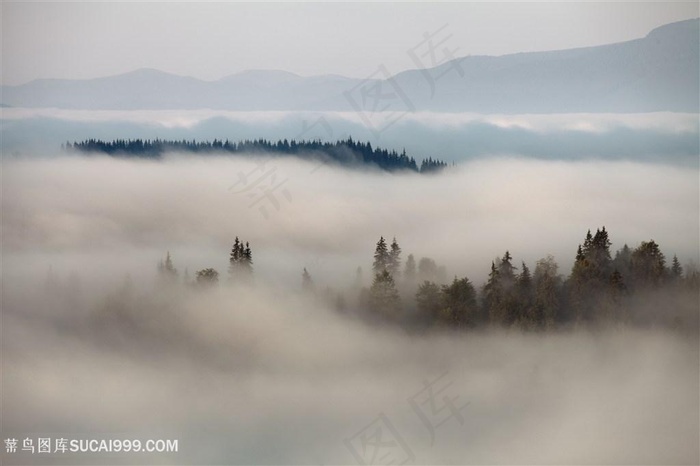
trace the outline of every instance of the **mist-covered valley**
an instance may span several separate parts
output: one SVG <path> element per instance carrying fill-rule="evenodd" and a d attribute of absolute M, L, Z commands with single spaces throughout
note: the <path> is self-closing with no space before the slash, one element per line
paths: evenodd
<path fill-rule="evenodd" d="M 248 465 L 299 464 L 700 465 L 700 143 L 697 3 L 651 2 L 500 3 L 496 2 L 249 3 L 89 2 L 1 2 L 2 63 L 0 81 L 0 463 L 23 465 L 191 464 Z"/>
<path fill-rule="evenodd" d="M 545 161 L 517 155 L 484 158 L 452 166 L 437 174 L 386 173 L 370 167 L 351 170 L 296 158 L 260 155 L 220 157 L 172 153 L 157 161 L 55 152 L 4 158 L 2 167 L 3 395 L 3 433 L 72 438 L 179 438 L 178 453 L 101 454 L 97 453 L 12 457 L 19 464 L 83 463 L 310 464 L 402 463 L 435 464 L 691 464 L 698 461 L 698 297 L 693 278 L 698 264 L 698 173 L 696 167 L 614 160 Z M 466 276 L 476 292 L 473 312 L 482 312 L 492 263 L 500 264 L 507 250 L 518 278 L 524 261 L 538 281 L 539 260 L 554 262 L 562 312 L 551 324 L 493 323 L 488 313 L 455 326 L 439 317 L 426 317 L 415 295 L 423 278 L 445 287 Z M 603 226 L 609 234 L 611 259 L 627 244 L 632 252 L 653 240 L 665 256 L 664 285 L 633 281 L 631 274 L 613 315 L 575 314 L 566 286 L 577 262 L 577 246 Z M 399 273 L 394 277 L 400 304 L 397 313 L 385 313 L 371 299 L 376 248 L 380 235 L 401 245 Z M 231 249 L 237 236 L 252 249 L 252 273 L 244 278 L 232 268 Z M 405 276 L 409 253 L 416 261 L 416 278 L 410 287 Z M 671 257 L 682 263 L 681 282 L 672 284 Z M 437 268 L 420 275 L 422 258 L 430 258 Z M 217 270 L 218 282 L 198 271 Z"/>

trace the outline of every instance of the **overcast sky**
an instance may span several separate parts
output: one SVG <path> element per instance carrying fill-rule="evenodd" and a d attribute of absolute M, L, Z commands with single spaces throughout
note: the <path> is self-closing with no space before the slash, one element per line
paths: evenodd
<path fill-rule="evenodd" d="M 455 55 L 498 55 L 517 52 L 558 49 L 604 44 L 642 37 L 654 28 L 667 23 L 699 16 L 698 2 L 672 3 L 440 3 L 253 3 L 115 3 L 3 2 L 2 7 L 2 84 L 18 84 L 39 78 L 90 78 L 122 73 L 145 67 L 211 80 L 249 69 L 281 69 L 302 75 L 337 74 L 354 77 L 368 77 L 381 64 L 393 73 L 430 64 L 430 59 L 414 59 L 407 51 L 425 44 L 424 34 L 434 34 L 434 43 L 447 48 Z"/>

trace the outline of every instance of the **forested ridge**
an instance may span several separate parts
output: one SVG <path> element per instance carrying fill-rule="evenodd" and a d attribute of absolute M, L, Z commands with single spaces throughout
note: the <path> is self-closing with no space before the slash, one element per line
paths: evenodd
<path fill-rule="evenodd" d="M 370 142 L 362 143 L 349 138 L 333 142 L 324 142 L 320 140 L 279 140 L 275 142 L 263 139 L 235 141 L 214 139 L 213 141 L 179 140 L 166 140 L 120 139 L 109 141 L 94 139 L 66 143 L 62 146 L 64 150 L 92 153 L 102 153 L 116 157 L 158 159 L 168 152 L 184 152 L 196 154 L 255 154 L 288 155 L 307 160 L 329 162 L 351 167 L 365 165 L 374 165 L 386 171 L 395 171 L 406 170 L 423 173 L 441 170 L 447 166 L 445 162 L 432 157 L 424 158 L 419 165 L 414 158 L 408 156 L 404 149 L 401 153 L 380 148 L 373 148 Z"/>

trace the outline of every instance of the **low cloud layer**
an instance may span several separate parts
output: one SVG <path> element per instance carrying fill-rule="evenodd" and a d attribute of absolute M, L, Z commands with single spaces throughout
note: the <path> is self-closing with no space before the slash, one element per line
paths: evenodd
<path fill-rule="evenodd" d="M 400 151 L 405 148 L 410 155 L 419 159 L 431 156 L 458 162 L 500 155 L 516 154 L 532 158 L 548 160 L 624 160 L 696 167 L 699 153 L 697 114 L 675 113 L 619 114 L 515 115 L 486 115 L 418 112 L 402 114 L 335 112 L 256 112 L 194 111 L 78 111 L 47 109 L 11 109 L 3 109 L 2 132 L 4 154 L 54 151 L 67 140 L 132 138 L 203 139 L 309 139 L 318 138 L 331 141 L 351 136 L 357 140 L 370 141 L 372 145 Z"/>
<path fill-rule="evenodd" d="M 8 161 L 3 164 L 3 242 L 7 275 L 30 267 L 89 268 L 99 274 L 103 261 L 114 261 L 122 268 L 150 268 L 169 249 L 179 267 L 225 269 L 233 238 L 237 235 L 253 243 L 258 273 L 273 280 L 296 275 L 304 265 L 323 278 L 345 280 L 361 265 L 366 271 L 371 264 L 374 244 L 381 235 L 397 238 L 406 255 L 429 256 L 447 266 L 449 275 L 467 275 L 478 283 L 485 277 L 491 260 L 509 249 L 518 264 L 522 259 L 530 264 L 552 253 L 565 271 L 571 266 L 576 248 L 589 228 L 607 227 L 613 243 L 612 250 L 653 238 L 670 258 L 676 253 L 683 263 L 698 261 L 698 174 L 695 169 L 617 162 L 550 162 L 511 158 L 474 162 L 452 168 L 438 176 L 404 175 L 350 171 L 289 159 L 201 158 L 173 155 L 164 162 L 114 160 L 104 157 Z"/>
<path fill-rule="evenodd" d="M 698 333 L 618 327 L 598 332 L 583 329 L 542 334 L 499 331 L 412 334 L 390 326 L 375 326 L 335 311 L 330 305 L 299 293 L 302 267 L 308 267 L 318 287 L 349 287 L 358 266 L 370 269 L 374 245 L 380 235 L 397 238 L 406 255 L 429 256 L 447 267 L 448 275 L 469 276 L 477 286 L 484 280 L 492 259 L 509 249 L 517 264 L 553 254 L 566 274 L 587 229 L 605 225 L 615 248 L 654 238 L 669 257 L 676 253 L 683 262 L 698 261 L 698 172 L 695 168 L 625 162 L 551 162 L 512 157 L 471 162 L 432 176 L 349 171 L 287 159 L 196 158 L 171 153 L 163 162 L 118 160 L 104 157 L 42 157 L 3 161 L 2 181 L 3 329 L 3 437 L 179 438 L 180 452 L 160 455 L 72 455 L 63 459 L 3 453 L 3 461 L 26 465 L 64 461 L 74 464 L 355 464 L 372 460 L 372 436 L 381 425 L 384 439 L 396 446 L 377 453 L 419 464 L 690 464 L 698 463 Z M 209 290 L 161 286 L 154 280 L 156 264 L 169 250 L 180 273 L 214 266 L 222 274 L 221 285 Z M 228 254 L 236 234 L 252 244 L 256 283 L 252 289 L 229 287 L 225 282 Z M 444 410 L 434 413 L 425 402 L 426 385 L 445 390 L 433 400 Z M 457 414 L 444 406 L 446 396 L 455 405 Z"/>
<path fill-rule="evenodd" d="M 259 287 L 254 291 L 222 287 L 216 290 L 136 293 L 123 288 L 106 297 L 92 288 L 66 301 L 41 292 L 16 288 L 4 298 L 4 435 L 79 438 L 179 438 L 180 452 L 160 455 L 67 454 L 71 464 L 171 463 L 182 464 L 353 464 L 386 458 L 407 459 L 416 464 L 692 464 L 698 461 L 698 339 L 666 331 L 622 329 L 593 333 L 528 334 L 497 332 L 411 336 L 392 328 L 372 328 L 296 294 L 287 293 L 281 301 L 270 288 Z M 18 454 L 4 457 L 18 464 L 48 464 L 54 461 Z M 376 448 L 371 441 L 378 425 L 383 429 L 381 439 L 395 446 Z M 436 411 L 430 409 L 428 389 L 434 390 Z"/>

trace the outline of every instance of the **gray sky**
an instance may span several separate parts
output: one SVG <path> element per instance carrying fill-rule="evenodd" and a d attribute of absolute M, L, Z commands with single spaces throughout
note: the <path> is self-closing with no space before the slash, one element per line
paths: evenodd
<path fill-rule="evenodd" d="M 145 67 L 211 80 L 248 69 L 281 69 L 302 75 L 337 74 L 354 77 L 367 77 L 381 64 L 393 73 L 430 64 L 429 59 L 417 63 L 407 52 L 422 43 L 425 34 L 440 31 L 436 37 L 456 55 L 496 55 L 528 51 L 560 49 L 610 43 L 642 37 L 654 28 L 667 23 L 700 16 L 698 2 L 672 3 L 598 3 L 586 2 L 540 3 L 226 3 L 4 2 L 2 6 L 2 84 L 19 84 L 38 78 L 90 78 L 122 73 Z"/>

